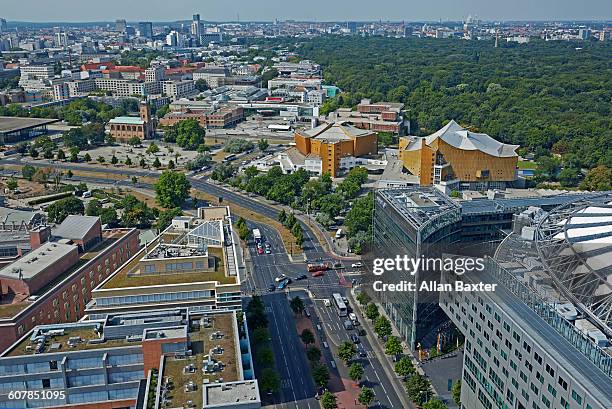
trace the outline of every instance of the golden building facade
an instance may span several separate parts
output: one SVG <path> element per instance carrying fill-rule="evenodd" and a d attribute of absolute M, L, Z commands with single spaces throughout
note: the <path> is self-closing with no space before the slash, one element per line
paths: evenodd
<path fill-rule="evenodd" d="M 472 132 L 468 130 L 451 120 L 447 125 L 435 133 L 425 137 L 408 137 L 400 138 L 399 145 L 399 157 L 406 169 L 418 177 L 421 185 L 428 185 L 446 182 L 457 182 L 465 184 L 490 184 L 494 186 L 500 183 L 508 183 L 516 180 L 516 170 L 518 159 L 516 152 L 518 145 L 511 145 L 502 143 L 485 134 Z"/>
<path fill-rule="evenodd" d="M 310 130 L 296 132 L 294 139 L 296 145 L 296 149 L 304 156 L 314 155 L 320 158 L 322 171 L 323 173 L 328 172 L 333 176 L 337 176 L 341 173 L 343 158 L 356 157 L 375 154 L 377 153 L 377 134 L 369 130 L 360 129 L 342 122 L 337 122 L 333 123 L 326 123 Z"/>

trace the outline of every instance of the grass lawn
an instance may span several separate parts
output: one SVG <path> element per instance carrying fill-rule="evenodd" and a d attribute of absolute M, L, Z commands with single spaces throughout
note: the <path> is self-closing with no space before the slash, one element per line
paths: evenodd
<path fill-rule="evenodd" d="M 529 161 L 520 161 L 519 159 L 518 164 L 518 168 L 521 169 L 533 169 L 533 170 L 537 169 L 537 165 L 535 162 Z"/>

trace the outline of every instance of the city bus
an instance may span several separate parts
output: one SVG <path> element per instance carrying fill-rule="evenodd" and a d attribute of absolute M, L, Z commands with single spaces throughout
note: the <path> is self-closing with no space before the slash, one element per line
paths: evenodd
<path fill-rule="evenodd" d="M 235 154 L 230 154 L 225 157 L 222 162 L 224 163 L 228 163 L 237 159 L 237 155 Z"/>
<path fill-rule="evenodd" d="M 333 293 L 332 295 L 334 302 L 335 305 L 337 309 L 338 316 L 343 317 L 343 316 L 347 316 L 347 307 L 341 295 L 337 293 Z"/>

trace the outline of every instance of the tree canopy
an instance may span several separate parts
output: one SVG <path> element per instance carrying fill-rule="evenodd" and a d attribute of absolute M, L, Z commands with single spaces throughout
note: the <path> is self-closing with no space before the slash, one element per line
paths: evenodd
<path fill-rule="evenodd" d="M 173 171 L 164 171 L 159 178 L 157 183 L 155 183 L 156 201 L 162 206 L 169 208 L 180 208 L 184 202 L 189 197 L 189 193 L 191 186 L 185 175 L 185 174 Z"/>
<path fill-rule="evenodd" d="M 190 118 L 185 120 L 180 121 L 165 131 L 164 138 L 166 142 L 174 142 L 179 146 L 187 150 L 196 150 L 200 145 L 204 143 L 205 134 L 206 134 L 205 130 L 196 119 Z"/>
<path fill-rule="evenodd" d="M 50 205 L 49 204 L 48 211 L 48 215 L 49 221 L 57 223 L 61 223 L 68 215 L 82 215 L 85 211 L 83 202 L 75 196 L 71 196 L 58 200 Z"/>
<path fill-rule="evenodd" d="M 323 65 L 324 81 L 337 85 L 344 92 L 324 103 L 320 112 L 325 113 L 340 107 L 354 107 L 363 98 L 403 102 L 409 109 L 407 115 L 411 123 L 411 133 L 422 136 L 431 133 L 453 119 L 475 131 L 483 132 L 503 142 L 517 144 L 534 151 L 538 148 L 549 150 L 558 148 L 565 162 L 573 158 L 580 166 L 592 168 L 600 163 L 612 167 L 610 144 L 612 137 L 611 111 L 612 87 L 612 68 L 608 62 L 612 46 L 609 42 L 584 42 L 578 50 L 573 42 L 532 40 L 527 44 L 504 43 L 496 49 L 491 42 L 450 39 L 363 37 L 320 36 L 303 42 L 298 49 L 301 57 L 313 60 Z M 275 43 L 294 44 L 296 39 L 275 39 Z"/>

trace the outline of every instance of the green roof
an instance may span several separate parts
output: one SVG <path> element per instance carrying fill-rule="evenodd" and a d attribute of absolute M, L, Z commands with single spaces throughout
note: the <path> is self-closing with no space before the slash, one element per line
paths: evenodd
<path fill-rule="evenodd" d="M 129 124 L 140 125 L 144 124 L 144 122 L 140 117 L 120 116 L 122 117 L 117 117 L 112 119 L 109 121 L 110 123 Z"/>

